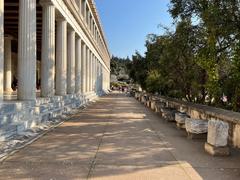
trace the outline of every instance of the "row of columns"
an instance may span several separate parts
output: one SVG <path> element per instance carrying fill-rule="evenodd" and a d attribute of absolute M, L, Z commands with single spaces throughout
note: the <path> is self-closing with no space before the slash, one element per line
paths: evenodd
<path fill-rule="evenodd" d="M 101 78 L 102 74 L 100 69 L 104 67 L 101 64 L 91 51 L 71 27 L 68 27 L 67 21 L 63 18 L 55 17 L 55 8 L 50 0 L 41 0 L 40 3 L 43 7 L 42 16 L 42 36 L 41 69 L 41 97 L 50 97 L 56 95 L 60 95 L 85 93 L 93 91 L 100 91 Z M 26 0 L 22 1 L 19 1 L 19 23 L 18 56 L 18 99 L 23 100 L 34 100 L 36 97 L 36 29 L 36 0 Z M 5 39 L 5 47 L 3 47 L 4 42 L 3 39 L 4 34 L 3 27 L 3 12 L 4 4 L 3 0 L 0 0 L 0 61 L 0 81 L 5 83 L 6 89 L 11 88 L 11 75 L 7 69 L 11 69 L 11 37 Z M 3 94 L 3 87 L 0 85 L 0 93 Z M 56 29 L 56 36 L 55 33 L 55 21 L 57 22 Z M 7 70 L 3 76 L 3 69 Z M 5 64 L 1 62 L 5 59 Z M 4 55 L 4 48 L 5 50 L 5 58 Z M 4 76 L 5 82 L 3 79 Z"/>

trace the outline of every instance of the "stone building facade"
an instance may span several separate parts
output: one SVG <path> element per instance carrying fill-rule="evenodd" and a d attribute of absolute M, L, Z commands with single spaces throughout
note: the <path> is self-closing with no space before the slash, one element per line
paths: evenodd
<path fill-rule="evenodd" d="M 108 91 L 110 80 L 110 55 L 95 4 L 93 0 L 0 0 L 0 102 L 0 129 L 2 129 L 0 136 L 4 136 L 5 132 L 4 128 L 9 129 L 10 126 L 15 130 L 28 128 L 56 116 L 82 105 L 88 100 L 99 96 Z"/>

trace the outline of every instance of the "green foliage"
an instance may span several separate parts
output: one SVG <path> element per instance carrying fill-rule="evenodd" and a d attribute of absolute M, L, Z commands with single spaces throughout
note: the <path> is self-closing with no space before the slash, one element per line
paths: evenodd
<path fill-rule="evenodd" d="M 149 92 L 157 92 L 163 95 L 174 97 L 196 102 L 205 103 L 216 106 L 231 108 L 240 112 L 240 5 L 239 1 L 233 0 L 175 0 L 171 0 L 169 11 L 173 19 L 175 28 L 172 32 L 167 29 L 164 35 L 151 34 L 147 36 L 146 45 L 147 51 L 144 57 L 137 53 L 133 56 L 133 60 L 127 66 L 131 78 Z M 223 95 L 227 96 L 229 102 L 222 102 Z"/>
<path fill-rule="evenodd" d="M 132 60 L 130 64 L 128 65 L 129 73 L 130 78 L 136 83 L 140 85 L 141 85 L 142 88 L 146 89 L 146 83 L 147 73 L 147 69 L 146 58 L 143 57 L 137 52 L 132 56 Z"/>

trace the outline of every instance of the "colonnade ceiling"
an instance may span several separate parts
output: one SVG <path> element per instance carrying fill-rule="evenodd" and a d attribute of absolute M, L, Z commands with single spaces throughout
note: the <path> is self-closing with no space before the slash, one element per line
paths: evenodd
<path fill-rule="evenodd" d="M 17 53 L 18 39 L 18 28 L 19 10 L 19 1 L 22 1 L 20 0 L 4 0 L 4 31 L 5 35 L 9 35 L 13 36 L 12 47 L 12 51 Z M 40 60 L 41 50 L 42 23 L 42 8 L 39 3 L 39 0 L 37 0 L 37 59 Z"/>

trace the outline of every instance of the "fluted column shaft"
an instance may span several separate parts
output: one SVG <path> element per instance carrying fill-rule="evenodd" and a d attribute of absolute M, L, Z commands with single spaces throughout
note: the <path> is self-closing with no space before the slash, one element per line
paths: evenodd
<path fill-rule="evenodd" d="M 67 94 L 74 94 L 75 92 L 75 31 L 73 29 L 69 29 L 68 36 L 68 48 L 67 67 Z"/>
<path fill-rule="evenodd" d="M 11 47 L 12 37 L 8 36 L 9 37 L 5 37 L 4 40 L 5 41 L 4 44 L 4 91 L 11 92 L 12 90 L 11 86 L 12 82 L 12 54 Z"/>
<path fill-rule="evenodd" d="M 92 66 L 93 68 L 92 72 L 93 70 L 92 75 L 93 78 L 92 79 L 92 91 L 93 91 L 96 89 L 94 88 L 95 84 L 94 86 L 95 80 L 95 56 L 93 54 Z"/>
<path fill-rule="evenodd" d="M 96 89 L 97 77 L 97 60 L 95 56 L 94 63 L 94 90 L 96 93 Z"/>
<path fill-rule="evenodd" d="M 92 91 L 94 91 L 94 87 L 95 77 L 95 57 L 93 54 L 92 67 Z"/>
<path fill-rule="evenodd" d="M 81 74 L 81 91 L 82 93 L 86 93 L 86 45 L 84 44 L 82 44 L 82 54 L 81 58 L 82 56 L 81 62 L 81 66 L 82 68 L 81 71 L 82 69 Z"/>
<path fill-rule="evenodd" d="M 98 60 L 98 93 L 100 90 L 101 79 L 101 75 L 100 64 Z"/>
<path fill-rule="evenodd" d="M 103 89 L 103 76 L 102 65 L 100 63 L 100 78 L 101 76 L 100 81 L 101 79 L 100 84 L 100 91 L 104 90 Z"/>
<path fill-rule="evenodd" d="M 75 70 L 75 92 L 76 94 L 80 94 L 81 92 L 81 40 L 82 39 L 78 38 L 76 40 L 76 55 Z"/>
<path fill-rule="evenodd" d="M 86 52 L 86 92 L 89 92 L 89 50 L 87 47 Z"/>
<path fill-rule="evenodd" d="M 89 57 L 89 91 L 92 91 L 92 53 L 90 50 Z"/>
<path fill-rule="evenodd" d="M 23 0 L 19 1 L 19 19 L 18 52 L 18 99 L 21 100 L 34 100 L 36 97 L 36 41 L 36 0 Z"/>
<path fill-rule="evenodd" d="M 41 62 L 41 96 L 44 97 L 49 97 L 53 96 L 55 92 L 54 91 L 55 83 L 54 85 L 55 69 L 55 8 L 51 1 L 40 1 L 41 4 L 43 8 L 42 13 L 42 41 Z"/>
<path fill-rule="evenodd" d="M 0 0 L 0 99 L 3 99 L 4 82 L 4 0 Z"/>
<path fill-rule="evenodd" d="M 66 20 L 62 18 L 58 18 L 57 21 L 57 30 L 56 49 L 56 95 L 60 95 L 61 96 L 66 95 L 67 91 L 67 49 L 67 22 Z"/>

